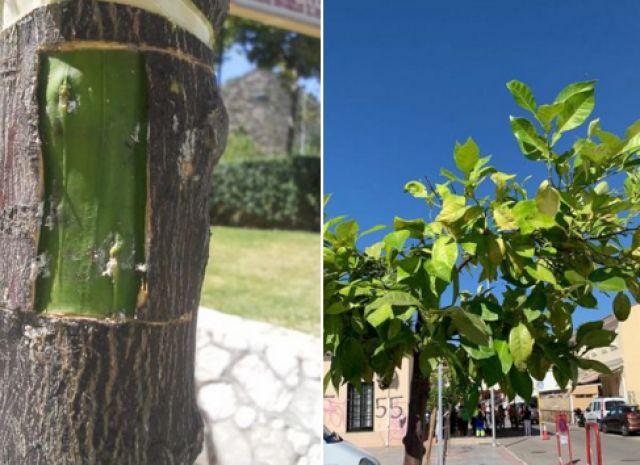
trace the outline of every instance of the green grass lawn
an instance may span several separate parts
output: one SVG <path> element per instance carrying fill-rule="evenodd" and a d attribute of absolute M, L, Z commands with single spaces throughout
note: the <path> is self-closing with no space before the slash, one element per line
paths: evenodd
<path fill-rule="evenodd" d="M 317 233 L 247 229 L 225 227 L 213 227 L 210 255 L 202 293 L 201 305 L 224 312 L 320 335 L 320 237 Z"/>

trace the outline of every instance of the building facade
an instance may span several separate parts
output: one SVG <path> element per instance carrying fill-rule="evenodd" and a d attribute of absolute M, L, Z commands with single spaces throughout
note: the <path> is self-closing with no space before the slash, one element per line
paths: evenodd
<path fill-rule="evenodd" d="M 541 407 L 541 414 L 545 420 L 552 421 L 558 413 L 570 413 L 579 408 L 584 411 L 592 400 L 598 397 L 619 397 L 624 398 L 626 402 L 637 405 L 640 400 L 640 337 L 640 306 L 636 305 L 632 308 L 629 318 L 623 322 L 618 322 L 613 315 L 606 317 L 603 321 L 603 328 L 609 330 L 617 332 L 617 336 L 609 347 L 592 349 L 585 354 L 585 358 L 596 360 L 606 365 L 611 371 L 611 375 L 604 375 L 592 370 L 580 370 L 577 384 L 566 389 L 560 389 L 550 371 L 546 376 L 545 380 L 537 385 Z"/>
<path fill-rule="evenodd" d="M 334 431 L 345 439 L 361 447 L 374 447 L 397 446 L 402 445 L 402 439 L 406 433 L 409 392 L 412 368 L 409 358 L 405 358 L 396 373 L 389 389 L 382 390 L 376 382 L 370 383 L 364 383 L 360 393 L 350 384 L 340 386 L 337 392 L 331 385 L 327 389 L 324 396 L 324 424 L 329 430 Z M 330 362 L 325 359 L 324 371 L 328 371 Z"/>

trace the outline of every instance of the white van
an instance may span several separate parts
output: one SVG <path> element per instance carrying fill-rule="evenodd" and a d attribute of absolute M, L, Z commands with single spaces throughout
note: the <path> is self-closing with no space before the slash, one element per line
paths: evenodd
<path fill-rule="evenodd" d="M 599 422 L 616 406 L 625 404 L 625 400 L 620 397 L 605 397 L 603 398 L 597 398 L 591 401 L 584 414 L 586 422 L 592 421 Z"/>

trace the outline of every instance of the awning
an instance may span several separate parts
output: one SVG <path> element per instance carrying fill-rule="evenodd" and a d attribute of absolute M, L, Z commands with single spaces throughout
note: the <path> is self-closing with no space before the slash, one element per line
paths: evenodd
<path fill-rule="evenodd" d="M 321 0 L 231 0 L 230 13 L 233 15 L 260 22 L 281 28 L 319 38 L 321 35 Z"/>
<path fill-rule="evenodd" d="M 577 385 L 572 392 L 573 395 L 590 395 L 595 394 L 597 395 L 599 391 L 599 387 L 600 383 L 595 383 L 593 384 L 589 384 Z"/>
<path fill-rule="evenodd" d="M 608 376 L 595 371 L 596 370 L 579 370 L 578 385 L 590 384 L 598 381 L 602 378 Z M 617 358 L 613 360 L 606 363 L 606 364 L 612 372 L 621 371 L 623 367 L 623 362 L 622 358 Z"/>

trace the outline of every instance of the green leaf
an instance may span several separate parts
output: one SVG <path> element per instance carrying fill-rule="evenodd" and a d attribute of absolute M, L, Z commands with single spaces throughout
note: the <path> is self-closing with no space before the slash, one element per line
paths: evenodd
<path fill-rule="evenodd" d="M 419 366 L 421 372 L 427 379 L 431 372 L 433 372 L 437 368 L 438 362 L 436 351 L 433 345 L 428 345 L 420 352 L 419 359 Z"/>
<path fill-rule="evenodd" d="M 608 366 L 603 363 L 596 360 L 588 359 L 580 358 L 582 359 L 578 359 L 578 363 L 579 367 L 585 370 L 593 370 L 602 374 L 609 375 L 613 374 Z"/>
<path fill-rule="evenodd" d="M 465 397 L 465 403 L 464 403 L 466 411 L 469 415 L 470 418 L 473 415 L 477 408 L 478 404 L 479 392 L 478 387 L 472 387 Z"/>
<path fill-rule="evenodd" d="M 458 248 L 457 243 L 446 236 L 440 236 L 435 242 L 432 249 L 432 254 L 431 263 L 436 276 L 446 282 L 451 282 L 451 276 L 454 265 L 455 266 L 458 256 Z"/>
<path fill-rule="evenodd" d="M 324 314 L 329 315 L 334 315 L 342 313 L 349 311 L 349 308 L 342 303 L 341 301 L 337 301 L 332 304 L 326 308 L 324 310 Z"/>
<path fill-rule="evenodd" d="M 356 340 L 352 338 L 347 338 L 339 347 L 339 358 L 341 362 L 344 378 L 348 380 L 359 380 L 363 372 L 363 368 L 366 363 L 364 351 L 360 343 Z"/>
<path fill-rule="evenodd" d="M 564 103 L 555 103 L 557 104 L 545 105 L 540 105 L 536 113 L 537 118 L 543 126 L 545 133 L 549 133 L 551 129 L 551 125 L 554 118 L 562 111 L 564 107 Z"/>
<path fill-rule="evenodd" d="M 526 266 L 525 269 L 529 274 L 533 278 L 538 281 L 543 281 L 554 285 L 558 284 L 552 271 L 550 270 L 540 262 L 537 262 L 536 267 Z"/>
<path fill-rule="evenodd" d="M 515 101 L 518 105 L 524 109 L 529 111 L 534 114 L 536 114 L 536 102 L 534 98 L 533 94 L 530 88 L 524 83 L 520 81 L 516 80 L 512 80 L 507 83 L 507 87 L 511 93 Z"/>
<path fill-rule="evenodd" d="M 507 374 L 511 368 L 513 364 L 513 360 L 510 352 L 508 343 L 503 340 L 494 340 L 493 345 L 497 355 L 500 360 L 503 374 Z"/>
<path fill-rule="evenodd" d="M 365 310 L 368 312 L 386 305 L 393 306 L 413 306 L 422 307 L 422 303 L 410 294 L 402 291 L 390 291 L 367 306 Z"/>
<path fill-rule="evenodd" d="M 581 343 L 587 350 L 595 348 L 606 347 L 610 346 L 613 341 L 616 337 L 616 333 L 615 332 L 602 329 L 603 330 L 592 330 L 584 334 L 582 338 Z"/>
<path fill-rule="evenodd" d="M 381 257 L 381 252 L 384 248 L 385 246 L 384 242 L 378 242 L 366 248 L 365 249 L 365 253 L 370 256 L 377 259 Z"/>
<path fill-rule="evenodd" d="M 492 357 L 479 361 L 479 365 L 482 373 L 482 377 L 487 386 L 492 386 L 498 383 L 504 377 L 501 366 L 501 363 L 497 356 L 492 356 Z"/>
<path fill-rule="evenodd" d="M 609 367 L 603 363 L 596 360 L 592 360 L 587 358 L 578 358 L 578 366 L 584 370 L 591 370 L 596 371 L 605 375 L 609 375 L 614 374 Z"/>
<path fill-rule="evenodd" d="M 547 359 L 542 351 L 538 347 L 534 347 L 532 354 L 528 360 L 527 367 L 531 375 L 537 380 L 541 381 L 545 378 L 548 371 L 551 365 L 551 361 Z"/>
<path fill-rule="evenodd" d="M 336 226 L 336 236 L 339 241 L 344 242 L 355 242 L 359 228 L 358 223 L 354 220 L 348 220 Z"/>
<path fill-rule="evenodd" d="M 595 97 L 593 88 L 583 92 L 577 93 L 564 100 L 564 106 L 563 110 L 557 118 L 557 125 L 556 134 L 553 140 L 557 140 L 561 134 L 577 127 L 584 123 L 593 111 L 595 104 Z"/>
<path fill-rule="evenodd" d="M 536 130 L 532 123 L 527 118 L 515 117 L 511 116 L 510 118 L 512 131 L 517 140 L 520 142 L 522 150 L 525 155 L 533 156 L 533 149 L 537 150 L 543 158 L 548 158 L 549 156 L 548 148 L 545 140 L 538 135 Z"/>
<path fill-rule="evenodd" d="M 494 356 L 495 354 L 493 347 L 488 346 L 484 346 L 474 347 L 463 344 L 461 344 L 464 350 L 468 353 L 470 357 L 476 360 L 482 360 L 487 359 Z"/>
<path fill-rule="evenodd" d="M 520 371 L 516 369 L 512 369 L 509 373 L 509 376 L 512 386 L 518 395 L 520 395 L 526 402 L 530 401 L 533 390 L 533 384 L 531 379 L 528 373 Z"/>
<path fill-rule="evenodd" d="M 601 268 L 592 272 L 589 276 L 589 281 L 591 281 L 595 287 L 604 292 L 618 292 L 626 290 L 626 285 L 624 277 L 615 269 L 607 268 Z"/>
<path fill-rule="evenodd" d="M 522 371 L 526 369 L 526 362 L 532 352 L 533 348 L 534 340 L 528 328 L 523 324 L 521 323 L 511 329 L 509 336 L 509 347 L 513 360 L 513 362 L 517 369 Z"/>
<path fill-rule="evenodd" d="M 570 378 L 569 373 L 558 366 L 557 364 L 552 367 L 552 372 L 555 379 L 558 385 L 562 389 L 566 388 Z"/>
<path fill-rule="evenodd" d="M 536 195 L 536 205 L 539 211 L 554 218 L 560 207 L 560 194 L 551 184 L 548 180 L 544 180 L 541 184 Z"/>
<path fill-rule="evenodd" d="M 539 318 L 542 314 L 543 313 L 539 310 L 534 310 L 529 308 L 525 308 L 523 311 L 528 322 L 530 322 L 534 321 Z"/>
<path fill-rule="evenodd" d="M 557 96 L 554 103 L 561 103 L 566 101 L 577 94 L 593 90 L 597 81 L 595 80 L 586 81 L 578 82 L 570 84 L 563 89 Z"/>
<path fill-rule="evenodd" d="M 394 228 L 396 231 L 405 230 L 409 231 L 412 238 L 419 239 L 424 238 L 426 225 L 424 220 L 420 219 L 406 220 L 399 217 L 395 217 L 394 222 Z"/>
<path fill-rule="evenodd" d="M 473 139 L 470 136 L 464 144 L 456 143 L 454 150 L 454 159 L 457 167 L 467 176 L 472 171 L 479 159 L 480 152 L 479 148 Z"/>
<path fill-rule="evenodd" d="M 518 228 L 518 224 L 513 214 L 509 208 L 504 205 L 500 205 L 498 208 L 494 208 L 493 211 L 494 222 L 498 228 L 503 231 L 509 230 L 513 230 Z"/>
<path fill-rule="evenodd" d="M 323 198 L 323 207 L 326 208 L 330 200 L 331 200 L 332 194 L 325 194 Z"/>
<path fill-rule="evenodd" d="M 466 201 L 465 197 L 456 195 L 449 193 L 442 192 L 441 194 L 443 198 L 443 205 L 442 209 L 436 218 L 436 221 L 446 224 L 451 224 L 463 217 L 466 212 Z"/>
<path fill-rule="evenodd" d="M 581 275 L 573 269 L 568 269 L 570 270 L 565 271 L 564 276 L 570 284 L 582 284 L 586 282 L 586 278 Z"/>
<path fill-rule="evenodd" d="M 618 321 L 624 321 L 628 319 L 630 313 L 631 307 L 631 303 L 629 298 L 623 292 L 619 292 L 616 296 L 613 303 L 613 307 L 615 316 Z"/>
<path fill-rule="evenodd" d="M 598 320 L 600 321 L 587 322 L 579 326 L 576 335 L 576 345 L 579 346 L 583 345 L 583 340 L 586 334 L 592 331 L 597 330 L 601 330 L 603 327 L 603 320 Z"/>
<path fill-rule="evenodd" d="M 464 310 L 459 307 L 453 307 L 446 311 L 451 318 L 455 326 L 463 337 L 473 343 L 481 346 L 485 346 L 489 344 L 490 336 L 490 329 L 479 316 Z"/>
<path fill-rule="evenodd" d="M 378 307 L 367 313 L 366 319 L 373 327 L 377 328 L 386 322 L 394 317 L 394 314 L 391 305 L 385 304 Z"/>
<path fill-rule="evenodd" d="M 392 250 L 402 250 L 407 240 L 411 235 L 410 231 L 404 230 L 399 231 L 395 231 L 385 236 L 383 240 L 388 256 Z"/>
<path fill-rule="evenodd" d="M 424 184 L 418 181 L 411 181 L 405 184 L 404 190 L 408 193 L 414 197 L 419 198 L 429 198 L 430 196 L 429 192 Z"/>
<path fill-rule="evenodd" d="M 402 327 L 402 321 L 399 319 L 392 319 L 390 323 L 389 329 L 388 332 L 388 338 L 391 340 L 395 338 L 400 332 Z"/>

